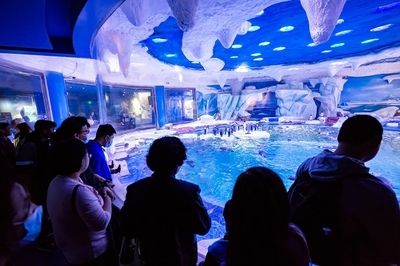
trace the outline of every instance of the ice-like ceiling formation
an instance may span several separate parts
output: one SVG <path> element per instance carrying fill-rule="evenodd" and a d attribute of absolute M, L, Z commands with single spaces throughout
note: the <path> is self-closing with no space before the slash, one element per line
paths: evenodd
<path fill-rule="evenodd" d="M 355 75 L 362 75 L 374 69 L 387 74 L 399 72 L 398 65 L 400 54 L 397 48 L 400 44 L 400 8 L 388 0 L 293 0 L 253 0 L 249 1 L 231 0 L 128 0 L 109 18 L 99 31 L 96 38 L 97 55 L 108 67 L 108 73 L 104 73 L 104 79 L 120 79 L 131 82 L 142 83 L 149 80 L 163 84 L 218 84 L 223 85 L 234 80 L 254 78 L 282 80 L 330 77 L 340 74 L 345 75 L 350 72 Z M 367 66 L 378 61 L 386 67 Z"/>
<path fill-rule="evenodd" d="M 336 25 L 343 8 L 346 0 L 301 0 L 301 4 L 306 12 L 309 23 L 309 27 L 311 36 L 315 44 L 321 44 L 329 39 Z"/>

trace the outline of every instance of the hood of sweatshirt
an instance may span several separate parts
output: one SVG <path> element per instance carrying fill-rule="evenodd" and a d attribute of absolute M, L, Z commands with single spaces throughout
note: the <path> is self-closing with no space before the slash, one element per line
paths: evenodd
<path fill-rule="evenodd" d="M 325 150 L 318 155 L 305 161 L 300 167 L 298 171 L 298 176 L 302 175 L 306 170 L 312 179 L 325 180 L 332 180 L 352 175 L 368 174 L 369 168 L 365 166 L 363 162 L 357 159 L 342 155 L 335 154 L 329 150 Z"/>

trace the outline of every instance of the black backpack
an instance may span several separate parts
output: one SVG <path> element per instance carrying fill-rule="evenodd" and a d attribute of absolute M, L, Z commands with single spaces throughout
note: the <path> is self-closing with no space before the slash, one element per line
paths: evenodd
<path fill-rule="evenodd" d="M 304 233 L 308 243 L 312 262 L 318 265 L 340 265 L 340 227 L 342 199 L 342 186 L 346 179 L 334 180 L 323 180 L 325 181 L 311 179 L 307 172 L 297 178 L 289 190 L 289 197 L 291 208 L 291 221 L 300 227 Z"/>

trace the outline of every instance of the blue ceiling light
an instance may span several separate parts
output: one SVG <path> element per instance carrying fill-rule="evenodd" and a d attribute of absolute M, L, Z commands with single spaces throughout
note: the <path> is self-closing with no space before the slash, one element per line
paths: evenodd
<path fill-rule="evenodd" d="M 255 61 L 263 61 L 263 58 L 259 57 L 252 59 Z"/>
<path fill-rule="evenodd" d="M 290 31 L 294 30 L 295 27 L 293 26 L 288 25 L 290 26 L 285 26 L 280 28 L 279 31 L 284 32 L 290 32 Z"/>
<path fill-rule="evenodd" d="M 378 41 L 380 39 L 376 38 L 372 38 L 374 39 L 368 39 L 361 42 L 361 44 L 366 44 Z"/>
<path fill-rule="evenodd" d="M 239 57 L 235 55 L 234 56 L 230 56 L 231 59 L 237 59 Z"/>
<path fill-rule="evenodd" d="M 321 53 L 326 54 L 326 53 L 330 53 L 333 51 L 331 50 L 325 50 L 321 51 Z"/>
<path fill-rule="evenodd" d="M 335 32 L 335 36 L 340 36 L 348 34 L 352 32 L 352 30 L 342 30 L 344 31 L 340 31 L 336 33 Z"/>
<path fill-rule="evenodd" d="M 154 43 L 164 43 L 168 41 L 167 39 L 163 38 L 153 38 L 152 41 Z"/>
<path fill-rule="evenodd" d="M 253 57 L 257 57 L 261 55 L 261 53 L 252 53 L 251 56 Z"/>
<path fill-rule="evenodd" d="M 241 44 L 234 44 L 230 47 L 234 49 L 238 49 L 242 48 L 242 45 Z"/>
<path fill-rule="evenodd" d="M 385 30 L 391 27 L 392 26 L 394 25 L 392 24 L 387 24 L 380 26 L 370 29 L 371 32 L 377 32 Z"/>
<path fill-rule="evenodd" d="M 286 49 L 286 47 L 280 46 L 281 47 L 277 47 L 272 50 L 274 51 L 282 51 Z"/>
<path fill-rule="evenodd" d="M 345 45 L 345 43 L 336 43 L 329 46 L 332 48 L 336 48 L 341 47 Z"/>
<path fill-rule="evenodd" d="M 177 57 L 177 54 L 173 53 L 167 53 L 164 55 L 168 58 L 172 58 Z"/>
<path fill-rule="evenodd" d="M 337 21 L 337 25 L 342 24 L 344 21 L 344 19 L 338 19 Z"/>
<path fill-rule="evenodd" d="M 262 42 L 261 42 L 257 45 L 260 46 L 267 46 L 271 43 L 268 41 L 264 41 Z"/>
<path fill-rule="evenodd" d="M 318 45 L 314 43 L 310 43 L 306 46 L 310 47 L 314 47 Z"/>
<path fill-rule="evenodd" d="M 254 25 L 255 26 L 251 26 L 248 30 L 248 32 L 252 32 L 256 31 L 260 29 L 260 26 Z"/>

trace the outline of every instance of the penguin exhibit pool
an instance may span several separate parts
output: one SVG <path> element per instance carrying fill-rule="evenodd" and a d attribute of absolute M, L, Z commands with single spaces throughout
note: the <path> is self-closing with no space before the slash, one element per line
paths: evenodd
<path fill-rule="evenodd" d="M 218 132 L 207 127 L 191 128 L 191 133 L 178 134 L 186 146 L 187 150 L 187 159 L 177 174 L 177 178 L 190 181 L 199 185 L 201 189 L 201 193 L 213 221 L 213 225 L 209 233 L 201 239 L 217 238 L 223 236 L 225 229 L 222 214 L 222 209 L 225 203 L 231 196 L 233 185 L 239 174 L 246 169 L 253 166 L 263 166 L 268 167 L 279 173 L 287 189 L 291 186 L 298 166 L 307 158 L 314 156 L 325 149 L 334 150 L 337 144 L 336 138 L 339 128 L 328 126 L 302 125 L 270 125 L 263 123 L 254 123 L 254 127 L 239 127 L 238 130 L 229 135 L 225 130 L 227 126 L 216 126 Z M 399 200 L 400 196 L 400 138 L 397 131 L 385 131 L 381 148 L 377 156 L 366 164 L 372 173 L 381 177 L 393 187 Z M 127 166 L 130 173 L 119 179 L 125 185 L 152 174 L 145 164 L 147 151 L 153 139 L 145 137 L 141 139 L 137 136 L 133 138 L 136 145 L 134 149 L 128 149 Z M 189 127 L 184 127 L 186 133 Z"/>

